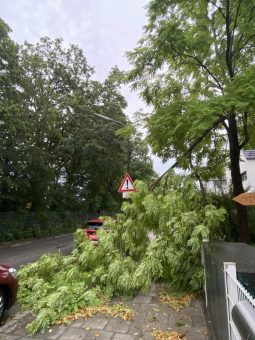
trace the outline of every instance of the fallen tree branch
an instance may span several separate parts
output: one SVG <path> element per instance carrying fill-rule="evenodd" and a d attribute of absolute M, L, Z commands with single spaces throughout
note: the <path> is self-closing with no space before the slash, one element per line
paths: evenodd
<path fill-rule="evenodd" d="M 213 125 L 206 129 L 194 142 L 179 158 L 176 162 L 161 175 L 150 187 L 151 190 L 153 191 L 158 185 L 164 176 L 171 170 L 172 170 L 177 167 L 181 159 L 186 156 L 190 155 L 191 152 L 195 149 L 198 144 L 203 141 L 203 140 L 213 129 L 217 128 L 220 123 L 225 122 L 223 121 L 227 118 L 224 116 L 222 116 L 216 120 L 213 124 Z"/>

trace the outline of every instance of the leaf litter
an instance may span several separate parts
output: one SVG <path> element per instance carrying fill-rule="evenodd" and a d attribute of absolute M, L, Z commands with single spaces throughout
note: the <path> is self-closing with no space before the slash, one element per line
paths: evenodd
<path fill-rule="evenodd" d="M 156 339 L 154 340 L 187 340 L 186 334 L 182 332 L 175 332 L 177 331 L 169 332 L 165 332 L 161 330 L 156 330 L 150 334 Z"/>
<path fill-rule="evenodd" d="M 192 301 L 196 298 L 196 294 L 192 293 L 184 294 L 168 294 L 163 292 L 159 294 L 160 302 L 168 305 L 174 309 L 178 312 L 185 307 L 189 306 L 191 302 Z"/>
<path fill-rule="evenodd" d="M 105 316 L 114 317 L 119 317 L 123 319 L 123 320 L 130 321 L 134 319 L 135 314 L 133 310 L 129 308 L 122 304 L 118 304 L 114 305 L 106 305 L 91 307 L 87 307 L 83 309 L 81 309 L 77 312 L 73 314 L 66 317 L 57 323 L 60 324 L 69 323 L 76 320 L 80 318 L 87 319 L 96 315 L 100 313 L 107 315 Z"/>

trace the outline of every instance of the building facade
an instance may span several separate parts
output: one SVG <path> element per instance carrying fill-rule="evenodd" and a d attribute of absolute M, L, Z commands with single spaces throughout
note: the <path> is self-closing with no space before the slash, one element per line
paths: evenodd
<path fill-rule="evenodd" d="M 255 150 L 243 150 L 240 162 L 240 166 L 243 184 L 245 191 L 249 191 L 254 192 L 255 190 Z"/>
<path fill-rule="evenodd" d="M 240 167 L 243 184 L 244 190 L 247 192 L 255 192 L 255 150 L 243 150 L 241 152 L 240 163 Z M 210 192 L 219 193 L 226 193 L 230 191 L 231 187 L 231 175 L 230 170 L 226 170 L 225 176 L 221 179 L 212 179 L 205 183 L 204 184 L 206 191 Z"/>

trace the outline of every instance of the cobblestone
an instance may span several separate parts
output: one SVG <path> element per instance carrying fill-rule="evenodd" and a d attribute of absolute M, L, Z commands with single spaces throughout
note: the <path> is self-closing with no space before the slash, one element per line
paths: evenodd
<path fill-rule="evenodd" d="M 72 322 L 67 325 L 56 325 L 45 331 L 34 336 L 27 335 L 25 325 L 33 320 L 31 313 L 27 312 L 17 314 L 13 319 L 0 328 L 0 340 L 94 340 L 154 340 L 151 334 L 154 330 L 171 331 L 180 331 L 185 332 L 188 340 L 209 340 L 202 307 L 203 302 L 200 298 L 192 302 L 191 306 L 185 308 L 177 312 L 165 304 L 160 303 L 157 293 L 156 284 L 151 289 L 148 294 L 139 294 L 132 299 L 123 301 L 113 299 L 112 303 L 121 302 L 135 311 L 135 317 L 133 321 L 126 321 L 119 318 L 107 317 L 103 314 L 99 314 L 85 320 L 81 318 Z"/>

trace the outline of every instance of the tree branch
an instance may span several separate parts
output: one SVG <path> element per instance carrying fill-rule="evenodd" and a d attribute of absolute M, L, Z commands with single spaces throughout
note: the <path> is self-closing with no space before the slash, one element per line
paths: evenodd
<path fill-rule="evenodd" d="M 234 73 L 232 61 L 232 51 L 233 39 L 230 28 L 231 23 L 230 12 L 230 4 L 229 0 L 226 0 L 226 34 L 227 38 L 226 57 L 226 63 L 230 79 L 233 79 L 234 75 Z"/>
<path fill-rule="evenodd" d="M 215 57 L 215 65 L 220 66 L 222 75 L 223 80 L 224 79 L 226 75 L 225 76 L 225 71 L 222 67 L 222 63 L 220 61 L 221 59 L 218 47 L 217 38 L 217 34 L 215 24 L 215 13 L 213 13 L 211 23 L 211 29 L 213 34 L 214 40 L 213 42 L 216 59 Z"/>
<path fill-rule="evenodd" d="M 244 138 L 243 142 L 242 142 L 239 147 L 241 151 L 244 147 L 249 141 L 248 125 L 247 122 L 248 118 L 248 114 L 249 113 L 245 112 L 243 118 L 243 126 L 244 134 Z"/>
<path fill-rule="evenodd" d="M 189 160 L 190 166 L 191 171 L 193 172 L 195 177 L 199 183 L 200 188 L 202 195 L 203 199 L 204 200 L 200 203 L 205 204 L 207 200 L 206 199 L 206 194 L 204 186 L 202 180 L 200 176 L 196 170 L 194 170 L 194 167 L 192 161 L 192 155 L 190 152 L 189 156 Z"/>
<path fill-rule="evenodd" d="M 176 50 L 173 46 L 173 45 L 168 42 L 167 42 L 171 47 L 173 51 L 177 54 L 182 57 L 190 58 L 196 61 L 198 66 L 202 67 L 203 69 L 207 71 L 207 72 L 214 80 L 218 86 L 221 91 L 223 92 L 223 88 L 220 83 L 218 79 L 216 77 L 208 68 L 202 61 L 195 56 L 183 53 L 180 52 Z"/>
<path fill-rule="evenodd" d="M 245 46 L 254 36 L 254 34 L 248 38 L 244 44 L 239 48 L 239 46 L 243 38 L 244 34 L 242 33 L 240 36 L 239 40 L 237 44 L 237 48 L 234 52 L 233 50 L 233 56 L 237 53 L 241 51 Z M 251 22 L 251 21 L 253 17 L 253 13 L 255 6 L 253 6 L 251 10 L 250 16 L 248 20 L 248 23 Z"/>
<path fill-rule="evenodd" d="M 240 13 L 240 9 L 242 1 L 240 0 L 238 2 L 236 13 L 236 14 L 235 18 L 232 32 L 232 36 L 234 37 L 234 33 L 236 28 L 237 28 L 237 23 L 238 17 Z"/>
<path fill-rule="evenodd" d="M 229 128 L 226 122 L 224 120 L 222 123 L 227 132 L 229 131 Z"/>
<path fill-rule="evenodd" d="M 214 129 L 218 127 L 220 123 L 225 122 L 223 121 L 227 118 L 224 116 L 222 116 L 216 120 L 210 127 L 205 130 L 204 131 L 192 144 L 179 158 L 179 160 L 178 160 L 169 168 L 151 185 L 150 189 L 153 190 L 155 189 L 165 175 L 171 170 L 177 167 L 181 159 L 186 156 L 190 155 L 197 145 L 199 145 L 210 132 Z"/>
<path fill-rule="evenodd" d="M 233 56 L 237 53 L 239 53 L 248 43 L 251 39 L 255 37 L 255 34 L 253 34 L 248 38 L 247 39 L 242 45 L 242 46 L 233 52 Z"/>
<path fill-rule="evenodd" d="M 214 43 L 213 41 L 214 46 L 215 54 L 218 59 L 220 59 L 219 57 L 219 53 L 217 41 L 217 35 L 215 25 L 215 16 L 213 13 L 211 23 L 211 27 L 214 39 Z"/>
<path fill-rule="evenodd" d="M 226 19 L 226 17 L 221 7 L 217 6 L 215 2 L 211 1 L 208 2 L 210 3 L 218 9 L 224 19 Z"/>

